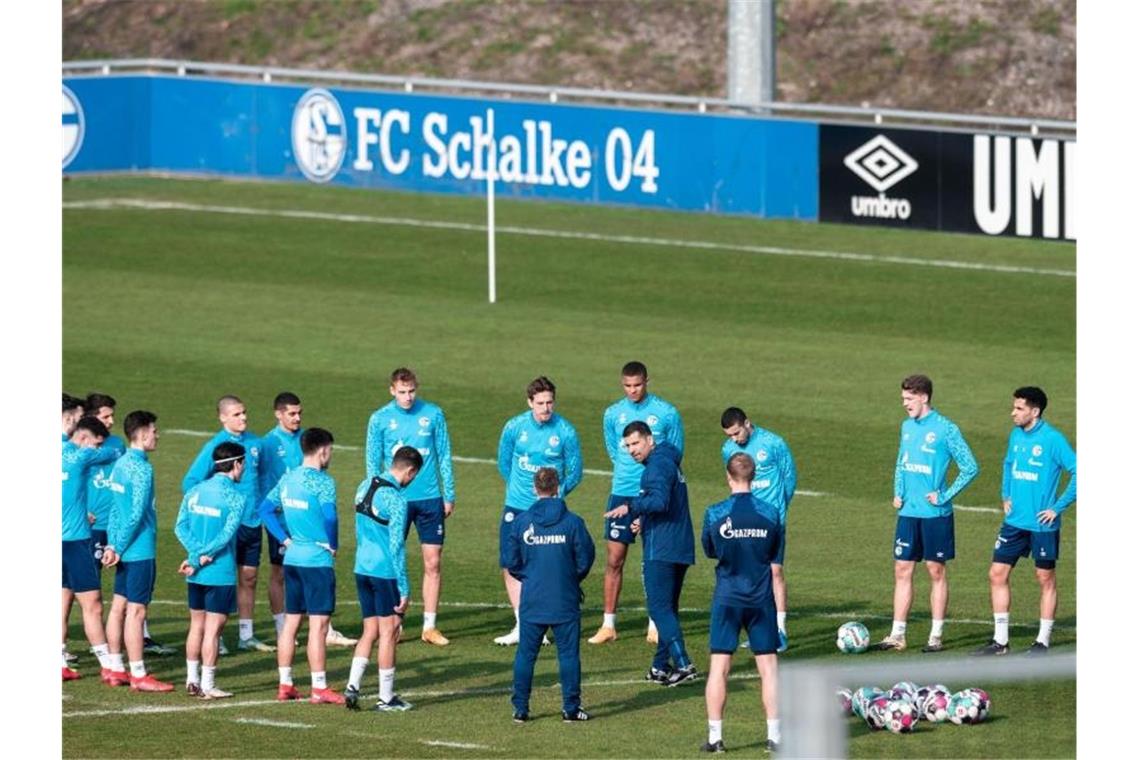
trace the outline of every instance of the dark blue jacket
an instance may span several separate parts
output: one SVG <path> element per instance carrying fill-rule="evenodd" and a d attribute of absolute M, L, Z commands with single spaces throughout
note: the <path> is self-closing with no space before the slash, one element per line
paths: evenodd
<path fill-rule="evenodd" d="M 739 493 L 707 508 L 703 519 L 701 542 L 706 556 L 718 560 L 713 603 L 733 606 L 758 607 L 774 604 L 771 583 L 771 563 L 779 550 L 781 533 L 778 508 L 757 498 L 751 493 Z"/>
<path fill-rule="evenodd" d="M 591 569 L 595 556 L 595 547 L 582 518 L 570 512 L 562 498 L 541 498 L 526 511 L 516 516 L 501 558 L 501 565 L 522 584 L 519 614 L 523 622 L 552 624 L 568 622 L 580 616 L 580 585 Z"/>
<path fill-rule="evenodd" d="M 640 495 L 630 500 L 631 515 L 641 518 L 641 533 L 643 537 L 643 560 L 658 561 L 690 565 L 695 564 L 695 548 L 686 481 L 680 467 L 682 453 L 669 443 L 658 443 L 646 459 L 640 483 Z"/>

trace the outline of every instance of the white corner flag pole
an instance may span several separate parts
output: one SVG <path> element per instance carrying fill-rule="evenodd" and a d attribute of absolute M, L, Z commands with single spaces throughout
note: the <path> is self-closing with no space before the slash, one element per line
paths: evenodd
<path fill-rule="evenodd" d="M 487 183 L 487 238 L 488 284 L 488 301 L 493 305 L 496 301 L 496 270 L 495 247 L 495 182 L 497 178 L 496 153 L 494 146 L 494 118 L 492 109 L 487 109 L 486 114 L 487 132 L 491 141 L 491 146 L 488 152 L 488 164 L 486 173 Z"/>

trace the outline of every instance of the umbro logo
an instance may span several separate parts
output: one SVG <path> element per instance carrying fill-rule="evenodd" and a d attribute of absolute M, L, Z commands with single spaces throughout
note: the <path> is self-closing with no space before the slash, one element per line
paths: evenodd
<path fill-rule="evenodd" d="M 883 135 L 878 135 L 849 154 L 844 159 L 844 164 L 877 192 L 884 192 L 916 171 L 919 165 L 912 157 Z"/>

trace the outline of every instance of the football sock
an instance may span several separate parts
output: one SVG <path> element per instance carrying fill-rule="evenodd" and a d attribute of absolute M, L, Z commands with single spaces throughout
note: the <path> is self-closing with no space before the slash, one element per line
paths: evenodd
<path fill-rule="evenodd" d="M 209 691 L 215 687 L 215 682 L 216 666 L 204 666 L 202 674 L 202 687 L 203 691 Z"/>
<path fill-rule="evenodd" d="M 931 638 L 941 638 L 943 634 L 944 619 L 932 619 L 932 623 L 930 635 Z"/>
<path fill-rule="evenodd" d="M 70 665 L 67 660 L 67 651 L 66 646 L 64 646 L 61 653 L 62 659 L 62 663 L 64 668 L 70 668 Z"/>
<path fill-rule="evenodd" d="M 292 670 L 291 666 L 287 667 L 279 667 L 279 683 L 283 685 L 293 686 Z"/>
<path fill-rule="evenodd" d="M 513 610 L 515 618 L 515 629 L 519 629 L 519 610 L 517 607 Z"/>
<path fill-rule="evenodd" d="M 1009 623 L 1010 617 L 1008 612 L 1006 613 L 995 613 L 993 617 L 995 626 L 993 640 L 1001 645 L 1008 645 L 1009 637 Z"/>
<path fill-rule="evenodd" d="M 145 618 L 143 622 L 143 627 L 144 639 L 151 639 L 148 622 Z"/>
<path fill-rule="evenodd" d="M 425 631 L 436 627 L 436 620 L 437 612 L 425 612 L 423 619 L 423 630 Z"/>
<path fill-rule="evenodd" d="M 395 668 L 388 669 L 379 669 L 379 681 L 380 685 L 379 696 L 380 700 L 386 702 L 390 702 L 394 694 Z"/>
<path fill-rule="evenodd" d="M 787 611 L 777 611 L 777 626 L 779 631 L 786 633 L 786 625 Z"/>
<path fill-rule="evenodd" d="M 657 632 L 657 627 L 653 620 L 649 618 L 647 631 Z"/>
<path fill-rule="evenodd" d="M 1054 620 L 1040 619 L 1040 623 L 1039 632 L 1037 636 L 1036 641 L 1048 646 L 1050 645 L 1051 632 L 1054 624 Z"/>
<path fill-rule="evenodd" d="M 714 744 L 722 739 L 722 720 L 708 720 L 708 741 L 710 744 Z"/>
<path fill-rule="evenodd" d="M 110 669 L 116 672 L 121 672 L 125 670 L 123 655 L 120 653 L 116 654 L 112 653 L 108 655 L 111 663 Z"/>
<path fill-rule="evenodd" d="M 326 671 L 315 671 L 311 673 L 311 683 L 313 689 L 327 689 Z"/>
<path fill-rule="evenodd" d="M 603 626 L 610 628 L 616 628 L 616 613 L 604 613 L 603 618 Z"/>
<path fill-rule="evenodd" d="M 130 674 L 132 678 L 141 678 L 146 677 L 147 673 L 144 661 L 132 661 L 129 663 L 130 669 Z"/>
<path fill-rule="evenodd" d="M 360 689 L 362 679 L 368 665 L 369 661 L 367 657 L 354 657 L 352 660 L 348 685 L 356 690 Z"/>
<path fill-rule="evenodd" d="M 187 684 L 196 684 L 200 682 L 200 660 L 186 660 L 187 677 L 186 680 Z"/>
<path fill-rule="evenodd" d="M 891 634 L 892 637 L 900 637 L 905 636 L 907 625 L 906 621 L 893 620 Z"/>
<path fill-rule="evenodd" d="M 782 740 L 780 732 L 780 719 L 767 719 L 767 740 L 780 744 Z"/>
<path fill-rule="evenodd" d="M 252 619 L 239 619 L 239 639 L 246 640 L 253 637 L 253 623 Z"/>
<path fill-rule="evenodd" d="M 95 645 L 91 648 L 93 653 L 95 654 L 102 668 L 113 669 L 112 662 L 107 644 L 103 644 Z"/>
<path fill-rule="evenodd" d="M 283 627 L 285 619 L 284 613 L 274 613 L 273 616 L 276 634 L 279 636 Z"/>

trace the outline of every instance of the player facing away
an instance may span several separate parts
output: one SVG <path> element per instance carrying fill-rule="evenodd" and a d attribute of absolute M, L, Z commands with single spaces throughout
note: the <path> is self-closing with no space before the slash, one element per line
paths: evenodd
<path fill-rule="evenodd" d="M 176 536 L 187 552 L 178 571 L 186 577 L 190 624 L 186 642 L 186 691 L 188 695 L 208 700 L 232 697 L 232 693 L 217 688 L 215 678 L 222 630 L 229 616 L 236 611 L 237 562 L 235 552 L 237 535 L 245 505 L 245 496 L 235 485 L 245 477 L 245 448 L 235 442 L 222 442 L 211 451 L 212 473 L 208 479 L 192 487 L 182 500 L 174 529 Z"/>
<path fill-rule="evenodd" d="M 237 535 L 236 556 L 238 567 L 238 581 L 237 598 L 239 621 L 239 649 L 268 652 L 274 651 L 274 647 L 261 641 L 254 636 L 253 623 L 258 572 L 262 545 L 261 520 L 258 511 L 259 502 L 261 443 L 257 436 L 247 431 L 247 415 L 244 403 L 237 396 L 225 395 L 217 403 L 217 413 L 223 428 L 205 443 L 183 479 L 182 488 L 184 496 L 194 486 L 208 478 L 212 471 L 212 452 L 220 443 L 229 442 L 242 445 L 245 451 L 245 475 L 236 485 L 246 499 L 241 526 Z M 223 641 L 221 653 L 226 654 Z"/>
<path fill-rule="evenodd" d="M 423 459 L 423 468 L 405 491 L 408 509 L 408 520 L 404 525 L 405 539 L 414 521 L 417 530 L 423 561 L 422 590 L 424 613 L 421 641 L 438 646 L 447 646 L 449 641 L 436 626 L 441 586 L 441 561 L 445 535 L 445 521 L 454 512 L 456 496 L 449 435 L 445 417 L 441 407 L 417 397 L 419 379 L 411 369 L 400 367 L 391 373 L 389 389 L 393 400 L 371 414 L 367 428 L 365 458 L 366 478 L 381 475 L 390 469 L 395 452 L 405 445 L 415 448 Z"/>
<path fill-rule="evenodd" d="M 625 397 L 606 408 L 603 417 L 603 438 L 613 469 L 612 485 L 606 511 L 638 495 L 642 468 L 622 445 L 621 438 L 625 426 L 634 421 L 643 421 L 648 425 L 656 440 L 670 443 L 684 454 L 684 432 L 680 414 L 673 405 L 648 391 L 649 376 L 646 366 L 638 361 L 631 361 L 622 367 L 620 380 Z M 606 548 L 606 563 L 603 590 L 603 622 L 595 634 L 587 640 L 592 645 L 617 640 L 616 613 L 623 581 L 624 566 L 630 545 L 636 541 L 636 534 L 631 529 L 632 518 L 628 516 L 619 520 L 607 520 L 605 524 Z M 657 631 L 650 619 L 648 639 L 656 644 Z"/>
<path fill-rule="evenodd" d="M 699 748 L 706 752 L 724 752 L 722 725 L 731 660 L 742 630 L 746 631 L 761 681 L 761 695 L 767 719 L 768 750 L 776 750 L 781 739 L 777 705 L 777 654 L 780 643 L 776 621 L 776 609 L 772 580 L 775 559 L 783 543 L 779 509 L 756 495 L 754 482 L 758 476 L 755 457 L 751 452 L 739 452 L 730 456 L 725 469 L 731 497 L 707 508 L 702 522 L 701 545 L 707 557 L 718 560 L 710 623 L 710 661 L 706 692 L 708 720 L 708 741 Z"/>
<path fill-rule="evenodd" d="M 83 418 L 84 412 L 83 399 L 75 397 L 63 391 L 62 396 L 62 442 L 67 442 L 70 438 L 79 419 Z"/>
<path fill-rule="evenodd" d="M 299 397 L 292 392 L 283 391 L 274 398 L 273 412 L 278 424 L 261 438 L 261 457 L 259 473 L 259 500 L 264 498 L 286 473 L 301 466 L 302 462 L 301 446 L 303 406 Z M 284 578 L 283 561 L 285 550 L 271 533 L 266 528 L 266 540 L 270 565 L 268 596 L 275 627 L 275 635 L 279 635 L 284 622 Z M 357 640 L 345 636 L 334 628 L 330 622 L 326 641 L 328 645 L 352 646 Z"/>
<path fill-rule="evenodd" d="M 260 508 L 261 518 L 269 530 L 287 549 L 284 559 L 286 619 L 277 643 L 277 657 L 279 673 L 278 701 L 299 700 L 301 695 L 293 684 L 292 665 L 297 635 L 303 616 L 308 615 L 307 655 L 311 674 L 312 691 L 310 703 L 344 704 L 344 697 L 328 687 L 326 675 L 326 639 L 329 620 L 335 609 L 335 585 L 334 560 L 338 545 L 338 530 L 335 481 L 326 471 L 331 460 L 333 435 L 323 428 L 309 428 L 302 436 L 303 466 L 286 474 L 262 501 Z"/>
<path fill-rule="evenodd" d="M 344 697 L 347 709 L 358 710 L 361 684 L 372 651 L 376 646 L 379 675 L 379 695 L 374 710 L 382 712 L 410 710 L 413 706 L 395 693 L 395 668 L 400 619 L 408 608 L 410 593 L 406 564 L 405 533 L 409 509 L 403 491 L 417 476 L 424 464 L 421 454 L 413 446 L 402 446 L 392 454 L 390 465 L 385 472 L 365 478 L 357 489 L 355 524 L 356 544 L 355 577 L 362 618 L 362 633 L 355 649 Z"/>
<path fill-rule="evenodd" d="M 678 615 L 680 594 L 687 568 L 695 562 L 695 552 L 686 481 L 680 466 L 681 452 L 669 443 L 656 443 L 649 426 L 645 422 L 633 421 L 623 429 L 623 442 L 633 459 L 643 466 L 639 495 L 605 513 L 607 519 L 631 516 L 640 523 L 640 531 L 643 536 L 643 578 L 649 614 L 658 627 L 659 639 L 651 667 L 645 679 L 665 686 L 674 686 L 698 678 L 697 670 L 687 653 Z"/>
<path fill-rule="evenodd" d="M 552 630 L 557 648 L 562 699 L 562 718 L 564 722 L 590 721 L 591 715 L 581 708 L 581 667 L 579 647 L 581 624 L 580 603 L 582 598 L 581 583 L 587 577 L 595 558 L 595 547 L 582 518 L 570 512 L 564 500 L 558 497 L 559 485 L 557 472 L 551 467 L 541 467 L 535 475 L 533 489 L 539 500 L 513 521 L 500 563 L 521 585 L 519 616 L 520 636 L 514 664 L 512 701 L 514 721 L 520 723 L 529 720 L 529 702 L 536 660 L 547 628 Z"/>
<path fill-rule="evenodd" d="M 115 567 L 114 595 L 107 623 L 107 632 L 112 661 L 112 671 L 105 680 L 111 686 L 129 684 L 132 691 L 159 692 L 173 691 L 173 684 L 157 680 L 147 672 L 144 660 L 144 625 L 148 607 L 153 596 L 156 572 L 157 518 L 155 508 L 154 471 L 147 454 L 155 450 L 158 440 L 157 417 L 149 411 L 135 410 L 124 419 L 124 430 L 130 447 L 116 462 L 110 476 L 110 489 L 113 498 L 108 521 L 108 543 L 104 550 L 103 564 Z M 128 678 L 123 666 L 124 643 L 130 669 Z"/>
<path fill-rule="evenodd" d="M 721 426 L 727 438 L 722 447 L 722 458 L 725 466 L 736 453 L 746 453 L 753 459 L 755 474 L 751 486 L 752 492 L 758 499 L 776 507 L 780 528 L 780 543 L 772 564 L 771 582 L 776 608 L 779 643 L 778 652 L 784 652 L 788 645 L 786 624 L 787 610 L 786 582 L 783 571 L 787 528 L 787 511 L 795 492 L 797 481 L 797 469 L 791 452 L 783 438 L 772 432 L 756 426 L 739 407 L 729 407 L 722 413 Z"/>
<path fill-rule="evenodd" d="M 581 482 L 582 466 L 579 438 L 573 425 L 554 411 L 556 387 L 548 377 L 540 376 L 529 383 L 526 392 L 529 410 L 512 418 L 505 423 L 499 442 L 497 463 L 500 474 L 507 484 L 505 503 L 500 523 L 499 548 L 501 558 L 514 520 L 529 509 L 534 502 L 533 478 L 541 467 L 552 467 L 559 476 L 560 496 L 565 497 Z M 519 644 L 519 610 L 521 583 L 503 568 L 503 576 L 507 594 L 515 615 L 515 626 L 511 631 L 494 639 L 496 644 L 505 646 Z"/>
<path fill-rule="evenodd" d="M 1010 573 L 1020 557 L 1033 556 L 1040 590 L 1040 618 L 1038 635 L 1026 653 L 1032 657 L 1048 653 L 1057 604 L 1056 572 L 1062 513 L 1072 505 L 1076 496 L 1076 455 L 1064 435 L 1042 418 L 1048 402 L 1044 390 L 1027 385 L 1014 391 L 1011 415 L 1013 424 L 1003 465 L 1002 484 L 1002 504 L 1005 517 L 996 540 L 989 575 L 995 627 L 992 641 L 971 653 L 975 655 L 1005 655 L 1009 650 Z M 1070 476 L 1064 491 L 1057 495 L 1063 470 Z"/>
<path fill-rule="evenodd" d="M 85 635 L 100 663 L 102 675 L 110 672 L 112 663 L 107 645 L 103 621 L 100 578 L 95 559 L 86 499 L 91 467 L 114 461 L 118 452 L 99 448 L 109 433 L 104 425 L 93 417 L 82 417 L 74 424 L 70 437 L 62 443 L 62 663 L 62 680 L 80 679 L 80 674 L 68 666 L 66 646 L 68 614 L 73 600 L 78 601 L 81 609 Z"/>
<path fill-rule="evenodd" d="M 893 506 L 898 512 L 894 546 L 895 574 L 892 630 L 875 648 L 882 650 L 904 650 L 906 646 L 906 627 L 913 596 L 913 573 L 918 560 L 924 560 L 931 579 L 931 604 L 932 626 L 928 641 L 921 651 L 929 653 L 943 651 L 942 638 L 949 593 L 946 563 L 955 557 L 953 500 L 978 474 L 978 466 L 969 446 L 955 423 L 931 407 L 933 383 L 926 375 L 911 375 L 901 382 L 901 400 L 907 415 L 901 426 L 899 450 L 895 469 Z M 947 489 L 945 481 L 951 458 L 958 468 L 958 475 Z"/>

